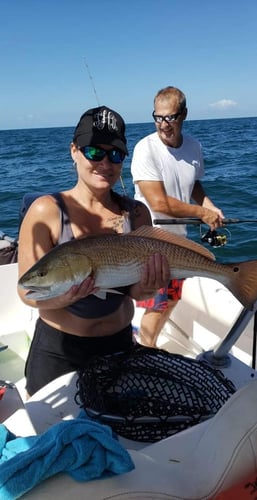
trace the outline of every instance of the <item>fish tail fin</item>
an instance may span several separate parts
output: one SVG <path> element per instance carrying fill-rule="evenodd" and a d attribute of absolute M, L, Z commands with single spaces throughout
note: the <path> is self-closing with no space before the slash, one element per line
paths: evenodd
<path fill-rule="evenodd" d="M 257 260 L 250 261 L 242 262 L 238 263 L 230 264 L 229 265 L 234 271 L 229 287 L 231 291 L 235 296 L 242 304 L 245 308 L 252 310 L 257 299 Z"/>

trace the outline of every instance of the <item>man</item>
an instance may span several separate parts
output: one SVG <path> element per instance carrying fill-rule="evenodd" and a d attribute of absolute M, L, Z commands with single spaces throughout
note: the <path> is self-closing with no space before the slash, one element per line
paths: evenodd
<path fill-rule="evenodd" d="M 157 93 L 154 99 L 154 110 L 152 115 L 156 125 L 156 132 L 149 135 L 138 142 L 134 149 L 131 168 L 135 189 L 135 198 L 145 203 L 150 210 L 152 219 L 164 218 L 194 217 L 199 218 L 213 230 L 222 225 L 223 214 L 221 210 L 215 206 L 207 196 L 199 179 L 204 176 L 204 162 L 200 142 L 182 133 L 183 123 L 187 115 L 186 98 L 183 92 L 177 88 L 168 86 Z M 173 308 L 181 296 L 182 280 L 172 280 L 167 289 L 162 289 L 156 297 L 147 301 L 143 301 L 137 304 L 146 308 L 141 321 L 140 333 L 141 341 L 144 345 L 155 347 L 158 336 Z M 162 225 L 161 228 L 186 236 L 186 227 L 182 225 Z M 191 204 L 192 199 L 195 203 Z"/>

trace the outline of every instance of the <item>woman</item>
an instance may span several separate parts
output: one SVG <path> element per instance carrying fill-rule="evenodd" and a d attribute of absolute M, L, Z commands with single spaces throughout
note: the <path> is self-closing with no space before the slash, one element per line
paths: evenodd
<path fill-rule="evenodd" d="M 144 225 L 151 225 L 151 219 L 148 209 L 141 203 L 114 193 L 112 188 L 121 175 L 122 163 L 128 153 L 126 144 L 125 125 L 121 116 L 105 106 L 87 110 L 82 116 L 76 128 L 71 146 L 71 156 L 77 168 L 78 179 L 74 187 L 66 191 L 40 197 L 32 203 L 22 223 L 19 236 L 19 253 L 18 260 L 20 276 L 45 254 L 57 245 L 66 241 L 91 234 L 112 233 L 123 233 Z M 152 296 L 154 291 L 167 284 L 169 277 L 169 268 L 165 257 L 158 254 L 151 256 L 144 268 L 140 282 L 126 289 L 124 294 L 108 294 L 105 301 L 92 294 L 96 291 L 93 276 L 87 278 L 78 286 L 72 286 L 68 292 L 56 298 L 38 301 L 27 298 L 25 290 L 19 289 L 20 298 L 27 304 L 39 308 L 39 315 L 25 368 L 28 395 L 32 395 L 43 386 L 60 375 L 83 367 L 90 356 L 97 354 L 105 354 L 127 349 L 133 344 L 131 322 L 134 312 L 132 297 L 137 300 Z"/>

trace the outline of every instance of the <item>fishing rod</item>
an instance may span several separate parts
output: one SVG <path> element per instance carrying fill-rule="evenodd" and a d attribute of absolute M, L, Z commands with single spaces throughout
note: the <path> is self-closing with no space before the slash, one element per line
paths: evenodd
<path fill-rule="evenodd" d="M 99 107 L 100 105 L 100 101 L 99 101 L 95 86 L 94 81 L 89 68 L 87 61 L 85 56 L 83 57 L 85 65 L 87 69 L 89 78 L 90 79 L 94 94 L 95 94 L 96 101 Z"/>
<path fill-rule="evenodd" d="M 93 77 L 91 73 L 90 69 L 85 56 L 83 57 L 85 65 L 87 69 L 88 74 L 95 96 L 97 104 L 100 108 L 100 103 L 95 86 Z M 121 173 L 120 175 L 120 180 L 121 186 L 125 195 L 127 195 L 127 194 L 124 182 Z"/>
<path fill-rule="evenodd" d="M 153 222 L 154 224 L 165 225 L 189 225 L 200 226 L 200 238 L 202 242 L 207 243 L 214 248 L 220 247 L 225 245 L 228 243 L 228 239 L 227 234 L 219 233 L 215 230 L 209 229 L 204 235 L 201 231 L 201 227 L 203 223 L 202 219 L 196 218 L 172 218 L 170 219 L 154 219 Z M 225 218 L 221 220 L 223 225 L 224 226 L 231 224 L 248 223 L 257 223 L 257 220 L 253 219 L 243 219 Z M 224 230 L 231 236 L 230 232 L 225 226 Z"/>
<path fill-rule="evenodd" d="M 189 225 L 187 224 L 196 225 L 202 225 L 203 223 L 202 219 L 196 218 L 173 218 L 169 219 L 154 219 L 153 222 L 154 224 L 167 225 Z M 229 218 L 226 218 L 222 219 L 222 224 L 225 225 L 231 224 L 246 223 L 257 223 L 257 219 L 239 219 Z"/>

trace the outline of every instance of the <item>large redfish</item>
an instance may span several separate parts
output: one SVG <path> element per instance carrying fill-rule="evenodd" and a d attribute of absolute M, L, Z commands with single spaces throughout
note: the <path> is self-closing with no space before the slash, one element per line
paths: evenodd
<path fill-rule="evenodd" d="M 95 276 L 95 286 L 100 288 L 96 295 L 104 299 L 107 291 L 115 292 L 115 288 L 133 284 L 139 281 L 143 266 L 149 257 L 158 251 L 167 257 L 170 267 L 170 278 L 184 278 L 198 276 L 216 279 L 229 289 L 238 300 L 248 309 L 252 309 L 257 297 L 257 260 L 227 264 L 217 263 L 212 253 L 204 247 L 190 240 L 157 228 L 147 227 L 142 227 L 137 230 L 127 234 L 106 234 L 89 236 L 67 242 L 54 248 L 29 269 L 19 280 L 19 286 L 29 290 L 28 296 L 37 300 L 43 300 L 63 294 L 74 284 L 79 284 L 90 275 Z"/>

